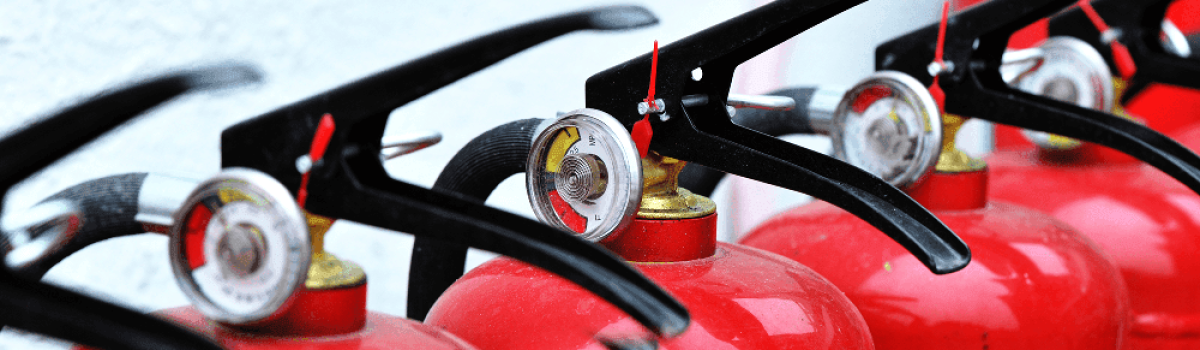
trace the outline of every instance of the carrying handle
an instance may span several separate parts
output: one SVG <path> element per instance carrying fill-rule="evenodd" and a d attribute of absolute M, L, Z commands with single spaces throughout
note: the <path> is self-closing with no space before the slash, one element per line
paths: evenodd
<path fill-rule="evenodd" d="M 379 156 L 381 135 L 392 110 L 529 47 L 564 34 L 583 29 L 602 30 L 627 29 L 653 24 L 658 20 L 642 7 L 624 6 L 584 11 L 521 24 L 459 44 L 320 94 L 228 128 L 222 134 L 222 167 L 249 167 L 271 175 L 295 194 L 301 179 L 294 161 L 307 154 L 321 116 L 331 115 L 336 125 L 323 159 L 313 164 L 309 174 L 307 209 L 314 213 L 486 250 L 516 258 L 559 275 L 604 298 L 659 335 L 674 336 L 684 331 L 691 320 L 684 306 L 620 258 L 594 244 L 535 221 L 483 205 L 482 201 L 457 193 L 433 191 L 391 179 L 384 170 Z"/>
<path fill-rule="evenodd" d="M 0 139 L 0 199 L 16 183 L 117 126 L 168 100 L 191 91 L 241 84 L 261 80 L 256 68 L 242 64 L 224 64 L 161 75 L 101 94 L 65 109 Z M 80 294 L 46 284 L 34 279 L 17 278 L 7 267 L 0 266 L 0 306 L 6 311 L 0 314 L 0 327 L 7 325 L 95 347 L 143 349 L 221 349 L 218 345 L 206 338 L 176 325 Z M 0 251 L 0 257 L 7 258 L 8 246 Z"/>
<path fill-rule="evenodd" d="M 879 229 L 906 248 L 933 272 L 941 274 L 962 269 L 970 260 L 970 252 L 965 243 L 931 213 L 898 189 L 862 170 L 829 157 L 736 125 L 730 119 L 725 107 L 734 71 L 737 65 L 858 4 L 864 0 L 779 0 L 771 3 L 660 48 L 656 96 L 665 102 L 665 112 L 649 120 L 654 133 L 649 148 L 660 154 L 812 195 L 853 213 Z M 643 118 L 635 108 L 646 94 L 642 88 L 652 64 L 651 54 L 646 54 L 594 75 L 587 80 L 587 106 L 607 112 L 616 118 L 628 129 Z M 710 103 L 693 107 L 683 107 L 682 98 L 693 95 L 704 95 Z M 702 70 L 701 80 L 692 80 L 692 71 Z"/>
<path fill-rule="evenodd" d="M 945 60 L 957 68 L 941 77 L 941 85 L 946 93 L 945 112 L 1074 138 L 1110 147 L 1143 161 L 1161 170 L 1200 194 L 1200 156 L 1162 134 L 1137 123 L 1117 116 L 1030 94 L 1011 88 L 1002 80 L 999 70 L 1008 39 L 1014 31 L 1060 10 L 1075 2 L 1071 0 L 994 0 L 974 7 L 949 18 L 944 50 Z M 876 70 L 894 70 L 903 72 L 927 84 L 932 80 L 927 66 L 933 59 L 938 27 L 935 23 L 882 44 L 876 50 Z M 1139 70 L 1151 69 L 1156 64 L 1139 64 Z"/>
<path fill-rule="evenodd" d="M 260 74 L 254 67 L 243 64 L 230 63 L 174 72 L 150 78 L 103 93 L 62 110 L 46 118 L 28 125 L 0 140 L 0 189 L 7 189 L 53 162 L 126 121 L 158 105 L 190 91 L 228 87 L 262 80 Z"/>
<path fill-rule="evenodd" d="M 1166 12 L 1172 0 L 1093 0 L 1090 4 L 1108 26 L 1114 39 L 1124 45 L 1137 68 L 1129 80 L 1121 102 L 1126 103 L 1152 83 L 1161 83 L 1196 89 L 1200 89 L 1200 61 L 1170 53 L 1164 48 L 1160 37 Z M 1081 8 L 1076 7 L 1051 17 L 1048 29 L 1049 35 L 1068 35 L 1082 40 L 1093 46 L 1104 58 L 1113 72 L 1120 72 L 1112 47 L 1104 42 L 1103 35 Z"/>

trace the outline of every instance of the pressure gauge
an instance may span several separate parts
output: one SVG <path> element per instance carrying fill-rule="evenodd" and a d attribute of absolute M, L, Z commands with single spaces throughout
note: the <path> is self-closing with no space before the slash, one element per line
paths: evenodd
<path fill-rule="evenodd" d="M 175 224 L 170 231 L 170 252 L 173 270 L 180 287 L 200 312 L 209 318 L 225 324 L 242 325 L 268 321 L 281 314 L 306 279 L 311 251 L 306 217 L 287 190 L 270 176 L 251 169 L 231 168 L 202 183 L 189 196 L 175 218 Z"/>
<path fill-rule="evenodd" d="M 1114 91 L 1111 72 L 1100 54 L 1084 41 L 1071 37 L 1060 36 L 1048 38 L 1040 47 L 1044 56 L 1040 66 L 1010 83 L 1014 87 L 1025 92 L 1050 98 L 1082 107 L 1102 111 L 1110 111 L 1114 104 Z M 1061 136 L 1038 131 L 1022 130 L 1024 136 L 1042 148 L 1055 149 L 1072 149 L 1081 145 L 1081 141 Z"/>
<path fill-rule="evenodd" d="M 936 163 L 940 154 L 942 137 L 941 114 L 936 104 L 926 88 L 915 79 L 905 74 L 892 71 L 879 71 L 861 81 L 844 94 L 833 115 L 834 131 L 831 135 L 835 157 L 865 170 L 900 188 L 914 183 Z"/>
<path fill-rule="evenodd" d="M 530 200 L 538 219 L 552 226 L 573 232 L 591 241 L 599 241 L 629 224 L 636 213 L 641 200 L 642 180 L 640 157 L 629 133 L 616 119 L 602 111 L 586 108 L 564 114 L 534 138 L 527 164 L 526 175 Z"/>

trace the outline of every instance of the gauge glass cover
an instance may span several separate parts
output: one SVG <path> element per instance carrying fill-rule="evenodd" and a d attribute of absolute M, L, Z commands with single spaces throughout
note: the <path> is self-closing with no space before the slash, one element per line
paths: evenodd
<path fill-rule="evenodd" d="M 170 251 L 173 271 L 181 288 L 200 312 L 209 318 L 227 324 L 242 325 L 271 320 L 281 314 L 306 279 L 311 255 L 311 247 L 307 223 L 303 212 L 284 187 L 268 175 L 249 169 L 231 168 L 200 184 L 185 201 L 170 231 Z"/>
<path fill-rule="evenodd" d="M 602 111 L 586 108 L 564 114 L 538 134 L 533 141 L 526 169 L 527 188 L 531 204 L 538 219 L 552 226 L 575 233 L 591 241 L 598 241 L 628 226 L 639 208 L 642 191 L 642 172 L 640 159 L 629 132 L 614 118 Z"/>
<path fill-rule="evenodd" d="M 835 157 L 878 176 L 894 186 L 903 187 L 916 182 L 936 164 L 941 149 L 942 129 L 940 112 L 928 91 L 917 80 L 902 73 L 890 71 L 879 71 L 861 81 L 845 93 L 834 114 L 834 132 L 830 132 Z"/>
<path fill-rule="evenodd" d="M 1114 98 L 1113 76 L 1102 56 L 1094 48 L 1083 41 L 1072 37 L 1060 36 L 1048 38 L 1040 47 L 1044 53 L 1044 60 L 1040 67 L 1010 84 L 1014 87 L 1025 92 L 1096 110 L 1108 112 L 1114 107 Z M 1074 139 L 1039 131 L 1023 129 L 1022 134 L 1030 141 L 1042 148 L 1064 150 L 1079 147 L 1081 142 Z"/>

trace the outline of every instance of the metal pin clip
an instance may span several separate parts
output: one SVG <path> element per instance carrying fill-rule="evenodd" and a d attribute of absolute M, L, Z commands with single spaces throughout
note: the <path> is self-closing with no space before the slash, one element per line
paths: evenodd
<path fill-rule="evenodd" d="M 1005 52 L 1002 57 L 1000 72 L 1003 80 L 1010 85 L 1022 79 L 1042 66 L 1046 58 L 1045 51 L 1041 48 L 1030 48 Z"/>
<path fill-rule="evenodd" d="M 427 131 L 408 133 L 397 135 L 385 136 L 381 142 L 381 158 L 387 160 L 418 151 L 429 147 L 439 143 L 442 139 L 441 132 L 429 130 Z"/>

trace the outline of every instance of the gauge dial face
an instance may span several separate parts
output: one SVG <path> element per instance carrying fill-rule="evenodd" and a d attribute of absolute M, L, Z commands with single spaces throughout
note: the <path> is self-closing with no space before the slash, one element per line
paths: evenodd
<path fill-rule="evenodd" d="M 915 182 L 935 164 L 940 153 L 942 133 L 940 113 L 928 92 L 918 81 L 904 74 L 890 71 L 879 71 L 858 83 L 844 95 L 834 114 L 835 132 L 831 132 L 835 157 L 865 170 L 898 187 L 906 186 Z"/>
<path fill-rule="evenodd" d="M 599 110 L 581 109 L 566 114 L 547 127 L 534 139 L 526 169 L 527 188 L 534 211 L 539 220 L 556 227 L 573 232 L 591 241 L 598 241 L 627 226 L 635 215 L 641 198 L 642 182 L 640 158 L 629 134 L 614 118 Z"/>
<path fill-rule="evenodd" d="M 214 320 L 230 324 L 247 324 L 264 321 L 279 315 L 306 278 L 311 251 L 307 224 L 303 213 L 284 187 L 267 175 L 248 169 L 229 169 L 201 184 L 189 197 L 175 219 L 170 238 L 171 259 L 176 278 L 185 293 L 202 313 Z"/>
<path fill-rule="evenodd" d="M 1041 66 L 1012 83 L 1015 88 L 1028 93 L 1042 96 L 1082 107 L 1108 112 L 1114 107 L 1114 91 L 1111 72 L 1100 54 L 1087 43 L 1072 37 L 1053 37 L 1046 40 L 1040 47 L 1045 55 Z M 1058 135 L 1032 130 L 1022 130 L 1022 134 L 1032 142 L 1043 148 L 1056 149 L 1072 149 L 1081 145 L 1080 141 Z"/>

